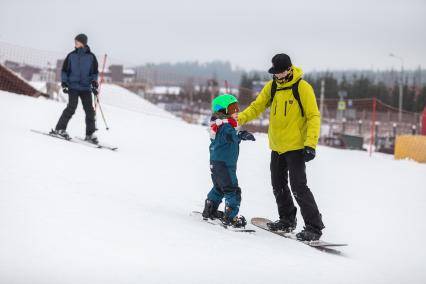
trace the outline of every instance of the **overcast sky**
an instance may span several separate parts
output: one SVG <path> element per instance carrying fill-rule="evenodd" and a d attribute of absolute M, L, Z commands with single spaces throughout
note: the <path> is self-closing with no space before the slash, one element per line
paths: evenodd
<path fill-rule="evenodd" d="M 403 57 L 406 68 L 426 67 L 426 0 L 306 0 L 300 1 L 270 0 L 246 1 L 234 0 L 151 0 L 90 1 L 30 0 L 0 0 L 0 41 L 41 49 L 66 52 L 72 48 L 74 35 L 83 31 L 89 38 L 89 44 L 98 54 L 106 52 L 111 56 L 132 64 L 155 62 L 198 60 L 202 62 L 214 60 L 230 60 L 234 66 L 266 70 L 269 66 L 271 57 L 278 52 L 288 53 L 295 64 L 308 71 L 330 69 L 357 69 L 372 68 L 376 69 L 399 68 L 399 61 L 389 56 L 390 51 Z"/>

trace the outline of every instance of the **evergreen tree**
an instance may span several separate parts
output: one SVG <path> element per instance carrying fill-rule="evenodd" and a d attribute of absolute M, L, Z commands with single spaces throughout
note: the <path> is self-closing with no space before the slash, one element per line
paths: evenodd
<path fill-rule="evenodd" d="M 254 98 L 253 95 L 254 91 L 253 90 L 253 83 L 254 79 L 259 79 L 259 75 L 255 74 L 251 76 L 245 72 L 244 72 L 241 77 L 240 85 L 239 90 L 239 95 L 238 99 L 240 104 L 244 106 L 246 106 L 250 104 Z"/>

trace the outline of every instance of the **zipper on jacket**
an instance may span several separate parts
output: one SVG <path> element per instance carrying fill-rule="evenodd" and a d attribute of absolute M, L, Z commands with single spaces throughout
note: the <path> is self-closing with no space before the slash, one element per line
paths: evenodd
<path fill-rule="evenodd" d="M 81 69 L 81 57 L 79 53 L 78 55 L 78 59 L 79 65 L 78 63 L 79 67 L 78 66 L 80 78 L 79 84 L 82 85 L 82 76 L 81 72 L 82 74 Z"/>
<path fill-rule="evenodd" d="M 287 113 L 287 101 L 285 101 L 285 117 Z"/>
<path fill-rule="evenodd" d="M 275 115 L 276 115 L 277 103 L 275 103 L 274 114 Z"/>

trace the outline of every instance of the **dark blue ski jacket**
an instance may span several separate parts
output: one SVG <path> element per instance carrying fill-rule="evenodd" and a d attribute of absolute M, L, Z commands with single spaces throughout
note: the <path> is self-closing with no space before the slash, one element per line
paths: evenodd
<path fill-rule="evenodd" d="M 61 76 L 62 82 L 68 85 L 68 88 L 81 91 L 91 91 L 91 81 L 98 81 L 98 63 L 96 57 L 90 50 L 89 46 L 84 46 L 86 47 L 76 49 L 68 54 L 63 64 Z"/>

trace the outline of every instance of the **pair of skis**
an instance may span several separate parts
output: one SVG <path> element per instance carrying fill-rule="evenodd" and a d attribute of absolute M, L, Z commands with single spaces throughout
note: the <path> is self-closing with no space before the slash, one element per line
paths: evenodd
<path fill-rule="evenodd" d="M 295 233 L 289 233 L 281 231 L 271 231 L 267 225 L 267 223 L 273 222 L 271 220 L 264 218 L 259 217 L 255 217 L 251 219 L 251 224 L 257 227 L 280 236 L 289 239 L 297 241 L 321 251 L 333 254 L 341 254 L 341 251 L 334 248 L 338 247 L 347 246 L 347 244 L 339 243 L 332 243 L 321 240 L 313 241 L 306 241 L 298 240 Z M 215 225 L 219 225 L 229 230 L 237 232 L 244 232 L 255 233 L 256 231 L 251 229 L 239 228 L 234 228 L 230 226 L 223 225 L 221 221 L 216 219 L 217 220 L 209 220 L 211 219 L 206 220 L 200 219 L 206 222 Z M 198 218 L 202 217 L 201 216 L 201 212 L 194 211 L 190 214 Z"/>
<path fill-rule="evenodd" d="M 77 137 L 77 136 L 73 138 L 67 139 L 59 135 L 54 133 L 53 131 L 49 132 L 45 132 L 37 130 L 31 129 L 32 132 L 52 137 L 60 139 L 66 141 L 76 143 L 87 146 L 100 149 L 105 149 L 113 151 L 117 151 L 118 147 L 109 145 L 104 143 L 98 143 L 96 144 L 85 139 L 81 137 Z"/>

